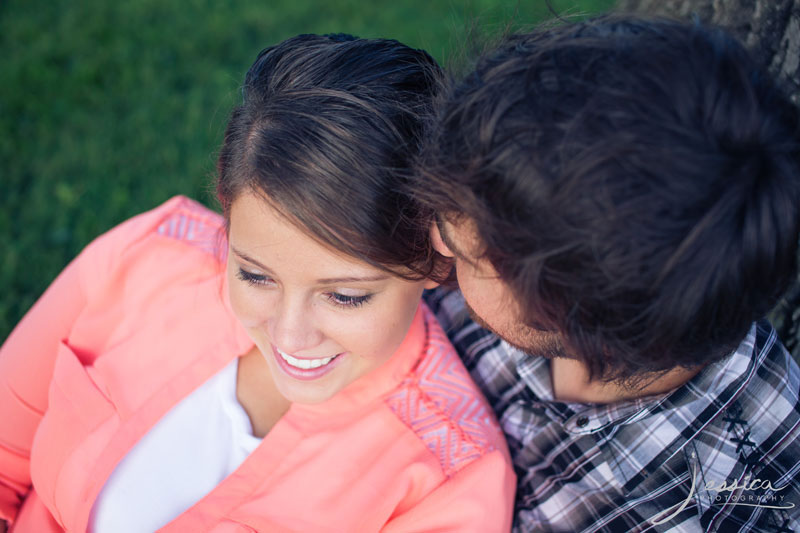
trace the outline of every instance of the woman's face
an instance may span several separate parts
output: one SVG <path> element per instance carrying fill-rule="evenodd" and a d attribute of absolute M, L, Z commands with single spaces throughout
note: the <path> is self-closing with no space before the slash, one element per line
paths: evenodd
<path fill-rule="evenodd" d="M 288 401 L 300 403 L 317 403 L 328 399 L 349 384 L 378 367 L 392 356 L 406 335 L 418 306 L 423 288 L 432 283 L 406 281 L 319 243 L 283 217 L 263 199 L 251 193 L 238 196 L 230 208 L 229 249 L 227 269 L 230 297 L 234 312 L 266 360 L 277 388 Z"/>

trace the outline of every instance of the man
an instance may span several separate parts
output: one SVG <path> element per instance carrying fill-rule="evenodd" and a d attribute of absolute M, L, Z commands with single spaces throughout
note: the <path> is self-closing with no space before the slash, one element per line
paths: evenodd
<path fill-rule="evenodd" d="M 508 438 L 519 480 L 515 525 L 518 531 L 800 531 L 800 401 L 800 371 L 763 318 L 795 275 L 800 189 L 800 148 L 797 112 L 740 46 L 721 31 L 669 21 L 608 17 L 510 38 L 478 62 L 475 71 L 454 87 L 444 104 L 417 187 L 436 219 L 432 231 L 438 252 L 453 259 L 461 293 L 439 289 L 426 297 L 494 408 Z"/>

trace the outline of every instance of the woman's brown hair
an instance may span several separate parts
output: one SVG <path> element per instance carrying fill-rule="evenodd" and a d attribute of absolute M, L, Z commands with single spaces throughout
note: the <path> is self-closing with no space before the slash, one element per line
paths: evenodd
<path fill-rule="evenodd" d="M 442 71 L 427 53 L 388 39 L 360 39 L 341 34 L 328 36 L 300 35 L 262 51 L 246 75 L 242 103 L 233 110 L 218 160 L 217 194 L 227 219 L 232 201 L 243 192 L 255 192 L 322 243 L 404 278 L 417 279 L 432 276 L 437 266 L 425 224 L 421 224 L 420 206 L 405 186 L 433 114 L 433 103 L 441 85 Z"/>

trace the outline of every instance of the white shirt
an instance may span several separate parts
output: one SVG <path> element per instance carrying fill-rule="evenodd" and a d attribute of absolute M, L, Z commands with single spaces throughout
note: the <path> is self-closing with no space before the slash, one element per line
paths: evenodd
<path fill-rule="evenodd" d="M 133 533 L 152 532 L 164 526 L 201 499 L 239 466 L 262 440 L 252 435 L 252 427 L 248 416 L 236 398 L 237 358 L 171 409 L 129 452 L 118 465 L 102 489 L 93 507 L 89 523 L 90 533 Z"/>

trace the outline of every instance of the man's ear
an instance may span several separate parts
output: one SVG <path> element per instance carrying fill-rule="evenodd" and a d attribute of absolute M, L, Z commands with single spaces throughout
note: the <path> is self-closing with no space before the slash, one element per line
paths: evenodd
<path fill-rule="evenodd" d="M 437 222 L 432 222 L 430 230 L 430 234 L 433 248 L 440 254 L 445 257 L 451 258 L 456 256 L 451 249 L 445 243 L 440 232 Z"/>

